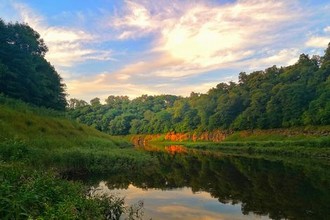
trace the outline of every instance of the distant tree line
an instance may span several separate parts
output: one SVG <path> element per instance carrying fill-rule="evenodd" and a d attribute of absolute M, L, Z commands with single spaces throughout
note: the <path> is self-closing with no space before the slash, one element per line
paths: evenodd
<path fill-rule="evenodd" d="M 256 71 L 248 74 L 244 72 L 240 73 L 238 82 L 222 83 L 211 89 L 205 94 L 191 93 L 190 97 L 185 98 L 171 95 L 150 96 L 146 95 L 131 100 L 126 96 L 110 96 L 105 100 L 106 104 L 101 104 L 99 98 L 92 99 L 89 105 L 86 101 L 74 99 L 69 100 L 69 115 L 80 122 L 90 125 L 104 132 L 115 135 L 150 133 L 163 133 L 171 131 L 186 132 L 194 130 L 207 131 L 219 129 L 243 130 L 252 129 L 286 128 L 295 126 L 318 125 L 330 125 L 330 43 L 323 56 L 309 56 L 305 54 L 301 54 L 297 63 L 293 65 L 280 68 L 273 66 L 262 71 Z"/>
<path fill-rule="evenodd" d="M 43 40 L 41 39 L 39 34 L 26 24 L 14 23 L 6 23 L 0 19 L 0 93 L 10 97 L 23 100 L 23 101 L 37 105 L 60 110 L 64 110 L 67 104 L 65 90 L 65 84 L 63 84 L 61 78 L 54 68 L 44 57 L 48 49 Z"/>

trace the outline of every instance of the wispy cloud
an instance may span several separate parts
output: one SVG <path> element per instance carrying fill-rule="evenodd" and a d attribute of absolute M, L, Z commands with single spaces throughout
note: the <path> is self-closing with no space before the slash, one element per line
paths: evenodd
<path fill-rule="evenodd" d="M 307 42 L 306 41 L 306 46 L 320 48 L 326 48 L 328 44 L 330 41 L 330 36 L 314 36 L 310 38 L 309 38 Z"/>
<path fill-rule="evenodd" d="M 295 49 L 281 48 L 283 35 L 277 34 L 289 26 L 296 23 L 301 18 L 301 10 L 295 1 L 273 0 L 240 0 L 233 3 L 215 5 L 205 1 L 160 1 L 155 2 L 126 0 L 123 9 L 118 11 L 108 23 L 110 28 L 116 31 L 118 41 L 128 41 L 147 36 L 152 36 L 151 48 L 148 56 L 142 56 L 135 61 L 131 62 L 112 72 L 107 72 L 89 79 L 85 89 L 80 81 L 70 82 L 68 87 L 73 84 L 78 85 L 75 90 L 71 89 L 70 94 L 80 96 L 79 93 L 85 93 L 92 88 L 98 90 L 109 91 L 113 94 L 120 94 L 124 93 L 134 97 L 145 93 L 152 94 L 170 93 L 174 94 L 189 95 L 191 91 L 200 92 L 205 92 L 222 80 L 227 81 L 224 76 L 219 75 L 217 82 L 211 81 L 198 82 L 191 85 L 184 85 L 186 79 L 192 76 L 202 75 L 211 71 L 230 68 L 242 71 L 258 69 L 273 65 L 286 65 L 294 62 L 299 52 Z M 125 90 L 117 89 L 117 83 L 121 84 L 120 89 L 124 86 Z M 235 80 L 233 76 L 229 80 Z M 275 44 L 278 48 L 274 49 Z"/>
<path fill-rule="evenodd" d="M 300 16 L 299 11 L 295 4 L 284 1 L 278 1 L 270 0 L 264 1 L 258 0 L 252 1 L 243 0 L 230 4 L 213 6 L 201 1 L 191 3 L 187 1 L 173 3 L 173 2 L 157 4 L 149 4 L 144 1 L 126 1 L 126 7 L 120 16 L 113 19 L 114 28 L 121 29 L 121 31 L 117 38 L 122 39 L 134 38 L 142 35 L 152 34 L 155 36 L 154 45 L 152 52 L 162 54 L 162 60 L 165 57 L 170 60 L 175 61 L 164 67 L 163 63 L 159 66 L 154 65 L 149 70 L 154 75 L 164 77 L 179 77 L 197 74 L 220 68 L 236 63 L 253 56 L 255 51 L 250 48 L 259 48 L 272 43 L 278 35 L 275 34 L 280 26 L 285 26 L 287 22 L 294 23 Z M 152 63 L 159 63 L 156 58 Z M 151 65 L 146 64 L 146 68 Z"/>
<path fill-rule="evenodd" d="M 262 55 L 258 58 L 251 59 L 246 61 L 246 63 L 247 64 L 243 65 L 249 67 L 244 71 L 253 71 L 263 69 L 272 66 L 276 64 L 280 64 L 280 66 L 284 66 L 291 65 L 297 62 L 297 61 L 299 57 L 299 50 L 295 48 L 286 48 L 288 49 L 283 49 L 278 51 L 269 49 L 265 51 L 263 55 Z"/>
<path fill-rule="evenodd" d="M 110 95 L 126 95 L 132 98 L 134 98 L 143 94 L 154 95 L 169 94 L 181 96 L 189 96 L 192 91 L 202 93 L 204 93 L 211 88 L 216 86 L 219 82 L 237 81 L 237 76 L 230 77 L 232 76 L 219 77 L 216 81 L 210 81 L 206 80 L 204 81 L 198 80 L 188 83 L 183 79 L 176 79 L 170 80 L 151 76 L 135 75 L 115 74 L 105 72 L 97 75 L 67 80 L 68 91 L 71 97 L 75 97 L 81 99 L 90 100 L 95 97 L 99 97 L 101 100 L 105 100 Z"/>
<path fill-rule="evenodd" d="M 66 26 L 54 25 L 46 15 L 42 15 L 28 5 L 9 0 L 3 0 L 14 7 L 21 21 L 26 22 L 41 34 L 49 48 L 46 58 L 53 64 L 64 77 L 70 96 L 88 100 L 97 96 L 102 99 L 111 94 L 135 97 L 145 93 L 153 95 L 168 93 L 180 95 L 189 95 L 191 91 L 204 92 L 218 83 L 224 81 L 236 80 L 238 72 L 263 69 L 273 65 L 283 66 L 294 63 L 302 52 L 308 53 L 313 50 L 322 51 L 330 41 L 330 24 L 327 14 L 329 8 L 316 5 L 310 10 L 302 0 L 238 0 L 225 2 L 209 0 L 161 0 L 157 1 L 137 0 L 125 0 L 112 7 L 99 8 L 99 6 L 90 10 L 77 10 L 59 11 L 52 16 L 61 21 L 67 19 Z M 108 63 L 115 55 L 119 62 Z"/>
<path fill-rule="evenodd" d="M 71 66 L 76 63 L 85 61 L 91 59 L 102 60 L 106 60 L 111 59 L 111 52 L 109 51 L 96 50 L 84 45 L 91 43 L 96 40 L 97 37 L 90 34 L 82 30 L 72 28 L 56 27 L 48 25 L 45 18 L 34 11 L 26 5 L 22 3 L 13 3 L 13 6 L 19 14 L 20 20 L 29 24 L 33 28 L 38 31 L 48 47 L 49 51 L 46 55 L 46 58 L 53 64 L 58 67 L 65 66 Z"/>
<path fill-rule="evenodd" d="M 308 48 L 312 48 L 312 51 L 318 51 L 319 54 L 322 54 L 323 50 L 327 47 L 329 42 L 330 42 L 330 10 L 330 4 L 325 2 L 321 5 L 318 5 L 317 8 L 313 7 L 313 15 L 310 19 L 310 20 L 313 25 L 313 27 L 309 32 L 306 39 L 305 44 Z"/>
<path fill-rule="evenodd" d="M 89 100 L 95 97 L 99 97 L 101 100 L 105 100 L 109 95 L 126 95 L 132 98 L 142 94 L 156 95 L 161 94 L 160 91 L 149 85 L 143 84 L 138 84 L 133 81 L 126 81 L 120 78 L 116 78 L 114 77 L 111 81 L 107 80 L 109 74 L 97 74 L 99 75 L 88 77 L 79 77 L 79 79 L 72 79 L 67 81 L 68 91 L 71 97 L 75 97 L 80 99 Z"/>

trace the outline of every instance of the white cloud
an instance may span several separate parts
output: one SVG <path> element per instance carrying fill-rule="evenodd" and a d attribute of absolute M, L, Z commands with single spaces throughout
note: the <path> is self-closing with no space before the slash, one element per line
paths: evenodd
<path fill-rule="evenodd" d="M 102 100 L 106 99 L 110 95 L 126 95 L 132 98 L 136 97 L 143 94 L 156 95 L 161 94 L 151 86 L 138 84 L 121 78 L 119 78 L 124 76 L 115 76 L 110 80 L 108 80 L 109 74 L 105 73 L 93 76 L 89 77 L 81 77 L 75 79 L 71 79 L 66 81 L 67 86 L 70 97 L 73 97 L 86 100 L 86 101 L 90 100 L 95 97 L 99 97 Z"/>
<path fill-rule="evenodd" d="M 214 87 L 220 82 L 236 81 L 238 77 L 220 77 L 216 80 L 191 81 L 190 83 L 187 83 L 184 78 L 180 79 L 173 78 L 172 80 L 154 75 L 143 76 L 141 72 L 134 74 L 129 74 L 136 67 L 134 65 L 122 72 L 110 73 L 106 72 L 97 75 L 86 77 L 72 77 L 66 81 L 66 82 L 70 96 L 88 101 L 95 97 L 99 97 L 102 101 L 110 95 L 126 95 L 132 98 L 134 98 L 144 94 L 153 95 L 170 94 L 174 95 L 189 96 L 192 91 L 195 92 L 204 93 L 213 87 Z M 144 68 L 144 65 L 140 66 Z"/>
<path fill-rule="evenodd" d="M 242 1 L 232 4 L 214 6 L 198 3 L 191 4 L 186 2 L 173 5 L 173 2 L 162 2 L 155 6 L 146 1 L 142 3 L 127 1 L 126 10 L 113 19 L 113 25 L 119 33 L 118 39 L 125 40 L 150 34 L 154 37 L 153 46 L 149 55 L 127 64 L 121 68 L 112 72 L 106 72 L 92 77 L 67 81 L 69 95 L 73 97 L 89 99 L 97 96 L 104 100 L 109 94 L 118 95 L 127 95 L 133 98 L 143 94 L 157 95 L 167 93 L 188 96 L 191 91 L 204 93 L 221 81 L 227 81 L 237 80 L 235 76 L 227 78 L 220 75 L 217 80 L 206 80 L 202 82 L 190 84 L 184 81 L 191 76 L 201 74 L 206 72 L 228 68 L 237 69 L 241 71 L 261 69 L 274 65 L 287 65 L 295 62 L 300 52 L 296 49 L 272 49 L 272 45 L 276 40 L 277 32 L 287 24 L 294 22 L 299 16 L 299 9 L 292 10 L 293 5 L 284 1 L 266 1 L 257 0 L 253 1 Z"/>
<path fill-rule="evenodd" d="M 178 22 L 173 26 L 165 28 L 162 33 L 162 41 L 161 49 L 169 53 L 176 58 L 184 60 L 189 63 L 197 64 L 204 67 L 237 61 L 251 54 L 245 53 L 247 47 L 251 47 L 257 44 L 266 44 L 264 36 L 269 34 L 273 25 L 277 25 L 281 22 L 290 18 L 290 14 L 284 13 L 286 10 L 286 5 L 276 3 L 272 1 L 261 2 L 257 1 L 251 2 L 245 1 L 233 5 L 214 8 L 210 8 L 206 6 L 196 6 L 182 16 Z M 264 39 L 262 42 L 260 38 Z"/>
<path fill-rule="evenodd" d="M 318 37 L 319 36 L 314 36 L 310 38 L 309 38 L 307 42 L 306 41 L 306 46 L 311 47 L 322 48 L 326 48 L 328 44 L 330 41 L 330 36 Z"/>
<path fill-rule="evenodd" d="M 292 10 L 296 5 L 285 1 L 265 0 L 267 1 L 256 0 L 252 1 L 242 0 L 235 3 L 215 6 L 199 2 L 192 3 L 185 1 L 181 3 L 174 4 L 170 1 L 163 2 L 158 4 L 147 3 L 144 1 L 126 1 L 126 7 L 123 13 L 119 17 L 115 17 L 112 22 L 117 29 L 122 30 L 118 37 L 120 39 L 127 39 L 148 34 L 152 34 L 155 38 L 154 42 L 153 53 L 163 54 L 152 60 L 153 65 L 140 63 L 139 67 L 144 69 L 146 74 L 154 75 L 162 77 L 181 77 L 193 75 L 233 65 L 251 57 L 255 54 L 253 48 L 260 48 L 266 45 L 273 43 L 277 35 L 275 34 L 281 26 L 295 22 L 299 16 L 299 9 Z M 158 61 L 159 57 L 171 60 L 167 65 Z"/>
<path fill-rule="evenodd" d="M 20 20 L 28 24 L 39 33 L 44 40 L 49 50 L 45 57 L 53 64 L 58 67 L 67 66 L 71 66 L 76 63 L 85 61 L 90 59 L 103 60 L 111 60 L 111 51 L 94 50 L 87 47 L 85 45 L 94 41 L 96 37 L 90 34 L 83 31 L 72 28 L 56 27 L 48 25 L 44 18 L 24 4 L 20 3 L 14 3 L 13 6 L 19 14 Z"/>
<path fill-rule="evenodd" d="M 323 49 L 327 47 L 330 41 L 330 26 L 328 26 L 323 29 L 324 34 L 323 32 L 322 36 L 312 36 L 306 41 L 305 45 L 309 47 L 320 48 L 322 48 Z"/>
<path fill-rule="evenodd" d="M 250 60 L 247 61 L 246 66 L 248 66 L 248 70 L 253 71 L 260 70 L 274 65 L 281 66 L 287 66 L 296 63 L 299 57 L 299 50 L 294 48 L 290 48 L 281 50 L 277 51 L 271 50 L 266 50 L 265 54 L 261 58 L 257 58 Z"/>
<path fill-rule="evenodd" d="M 44 18 L 23 4 L 16 4 L 16 9 L 20 12 L 21 20 L 27 22 L 41 34 L 49 48 L 47 58 L 58 67 L 74 66 L 76 63 L 88 60 L 110 60 L 113 52 L 96 49 L 94 44 L 96 40 L 109 41 L 115 45 L 119 39 L 121 44 L 125 44 L 124 51 L 132 51 L 132 54 L 127 53 L 128 61 L 110 72 L 104 69 L 102 74 L 84 78 L 72 68 L 61 68 L 71 72 L 65 72 L 68 77 L 66 82 L 69 94 L 73 97 L 88 99 L 98 96 L 102 99 L 110 94 L 119 95 L 127 94 L 132 97 L 143 94 L 156 94 L 169 93 L 188 96 L 191 91 L 200 92 L 205 92 L 222 80 L 226 81 L 223 71 L 227 68 L 231 73 L 265 68 L 275 64 L 281 66 L 291 64 L 298 58 L 308 28 L 305 24 L 313 25 L 317 22 L 305 8 L 302 14 L 299 1 L 271 0 L 238 0 L 231 3 L 221 4 L 206 0 L 158 1 L 136 0 L 124 1 L 124 8 L 116 10 L 115 15 L 108 15 L 106 21 L 100 21 L 94 18 L 93 24 L 100 25 L 102 30 L 95 27 L 93 34 L 77 28 L 51 27 Z M 325 48 L 329 40 L 330 26 L 325 25 L 323 36 L 311 36 L 304 46 Z M 219 80 L 215 82 L 205 80 L 198 85 L 186 86 L 189 77 L 208 73 L 215 70 L 219 71 L 219 77 L 212 77 Z M 143 41 L 143 48 L 152 48 L 139 51 L 129 47 L 131 43 L 136 44 L 141 36 L 151 40 L 147 46 Z M 107 16 L 103 13 L 100 17 Z M 116 66 L 121 65 L 119 61 Z M 237 78 L 233 76 L 230 80 Z"/>
<path fill-rule="evenodd" d="M 325 33 L 326 32 L 330 32 L 330 26 L 328 26 L 323 29 Z"/>

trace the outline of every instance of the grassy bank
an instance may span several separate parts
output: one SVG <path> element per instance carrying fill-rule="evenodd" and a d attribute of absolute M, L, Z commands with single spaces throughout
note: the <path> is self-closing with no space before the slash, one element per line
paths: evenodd
<path fill-rule="evenodd" d="M 281 142 L 271 142 L 273 141 L 265 142 L 256 142 L 228 142 L 224 143 L 202 142 L 180 142 L 187 147 L 199 149 L 219 150 L 225 153 L 241 154 L 258 155 L 274 155 L 278 156 L 299 157 L 305 157 L 322 158 L 330 160 L 330 148 L 321 146 L 312 146 L 315 143 L 307 143 L 305 142 L 300 145 L 299 143 Z M 174 144 L 169 142 L 165 142 L 162 144 Z M 303 146 L 307 144 L 311 146 Z"/>
<path fill-rule="evenodd" d="M 199 140 L 195 141 L 187 139 L 179 141 L 171 141 L 166 139 L 166 135 L 143 135 L 130 137 L 133 142 L 142 142 L 145 140 L 151 143 L 158 143 L 164 145 L 173 145 L 182 144 L 190 148 L 203 149 L 209 149 L 220 150 L 226 153 L 243 154 L 263 154 L 283 156 L 308 157 L 317 157 L 330 159 L 330 134 L 329 136 L 330 126 L 325 126 L 321 127 L 302 127 L 286 129 L 257 130 L 253 131 L 240 131 L 232 133 L 228 132 L 223 133 L 230 133 L 221 141 L 203 141 Z M 193 137 L 193 134 L 188 134 L 187 137 Z"/>
<path fill-rule="evenodd" d="M 87 126 L 66 119 L 63 113 L 35 107 L 16 100 L 0 97 L 0 208 L 0 216 L 4 219 L 25 219 L 29 218 L 60 219 L 103 219 L 111 209 L 117 208 L 119 213 L 126 211 L 122 200 L 114 198 L 101 199 L 86 199 L 86 187 L 80 183 L 66 180 L 69 174 L 82 175 L 90 173 L 96 174 L 122 172 L 134 169 L 142 169 L 155 163 L 152 157 L 143 152 L 135 151 L 130 143 L 122 138 L 109 136 Z"/>

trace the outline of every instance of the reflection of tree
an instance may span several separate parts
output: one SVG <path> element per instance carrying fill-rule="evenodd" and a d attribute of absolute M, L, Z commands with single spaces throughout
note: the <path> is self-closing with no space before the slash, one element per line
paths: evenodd
<path fill-rule="evenodd" d="M 183 153 L 187 153 L 187 149 L 181 145 L 169 145 L 171 146 L 167 146 L 165 147 L 165 151 L 166 151 L 171 154 Z"/>
<path fill-rule="evenodd" d="M 312 172 L 297 166 L 289 165 L 289 163 L 260 159 L 218 155 L 213 156 L 209 153 L 195 151 L 183 154 L 169 154 L 162 151 L 156 151 L 154 147 L 152 153 L 159 161 L 160 167 L 150 167 L 146 170 L 133 171 L 133 173 L 126 173 L 115 176 L 111 176 L 108 181 L 110 186 L 122 187 L 125 188 L 131 183 L 142 188 L 151 188 L 168 189 L 187 186 L 192 188 L 193 192 L 202 191 L 206 191 L 223 203 L 242 203 L 242 212 L 245 214 L 252 212 L 262 215 L 268 215 L 274 219 L 288 218 L 289 219 L 325 219 L 329 216 L 330 204 L 329 180 L 327 177 L 319 179 L 327 173 L 322 169 L 316 169 Z"/>

